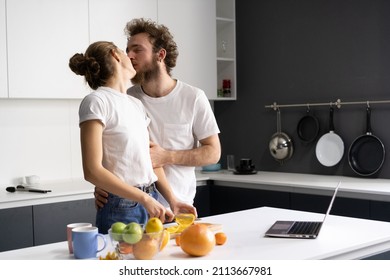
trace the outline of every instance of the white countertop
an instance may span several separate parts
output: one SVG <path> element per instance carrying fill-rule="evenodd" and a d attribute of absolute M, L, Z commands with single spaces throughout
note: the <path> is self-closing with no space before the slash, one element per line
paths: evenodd
<path fill-rule="evenodd" d="M 80 178 L 80 179 L 46 182 L 41 183 L 39 186 L 33 186 L 35 188 L 50 190 L 52 192 L 44 193 L 22 192 L 17 192 L 11 193 L 6 191 L 4 186 L 4 190 L 0 192 L 0 209 L 19 207 L 43 204 L 77 200 L 84 199 L 93 198 L 94 186 L 85 180 Z"/>
<path fill-rule="evenodd" d="M 340 176 L 332 176 L 291 173 L 267 172 L 260 171 L 256 174 L 250 175 L 236 175 L 224 170 L 217 172 L 207 172 L 197 171 L 197 175 L 198 185 L 204 185 L 207 180 L 213 180 L 216 185 L 238 187 L 261 189 L 280 191 L 328 195 L 336 186 L 338 181 L 342 181 L 338 196 L 345 197 L 376 200 L 383 201 L 390 201 L 390 180 L 386 179 L 360 178 L 356 178 Z M 10 193 L 5 190 L 6 186 L 0 193 L 0 209 L 35 205 L 84 199 L 93 198 L 93 194 L 94 186 L 82 178 L 77 179 L 47 182 L 42 182 L 39 188 L 52 190 L 52 192 L 43 194 L 39 193 L 21 192 Z"/>
<path fill-rule="evenodd" d="M 256 174 L 248 175 L 237 175 L 224 169 L 218 172 L 198 172 L 198 176 L 204 180 L 213 180 L 215 185 L 238 187 L 261 189 L 280 191 L 330 195 L 340 180 L 342 182 L 339 191 L 338 196 L 343 197 L 377 200 L 382 201 L 390 201 L 390 179 L 362 178 L 340 176 L 303 174 L 295 173 L 265 172 L 260 171 Z"/>
<path fill-rule="evenodd" d="M 165 249 L 155 257 L 159 260 L 187 259 L 196 260 L 214 259 L 219 260 L 248 260 L 252 259 L 277 260 L 333 259 L 361 259 L 390 250 L 390 223 L 329 215 L 317 239 L 293 239 L 271 238 L 263 237 L 266 230 L 277 220 L 322 220 L 323 214 L 264 207 L 252 209 L 202 218 L 203 222 L 222 224 L 222 231 L 226 233 L 228 240 L 224 245 L 215 247 L 207 256 L 196 258 L 188 257 L 175 243 L 173 238 Z M 55 259 L 60 260 L 75 259 L 68 252 L 67 241 L 51 244 L 9 251 L 0 253 L 0 259 L 7 260 L 26 260 L 30 259 L 43 260 Z M 100 253 L 104 255 L 114 249 L 110 246 Z"/>

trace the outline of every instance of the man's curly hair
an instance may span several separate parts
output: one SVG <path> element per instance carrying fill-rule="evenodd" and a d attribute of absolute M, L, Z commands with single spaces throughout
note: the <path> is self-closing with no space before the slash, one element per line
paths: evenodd
<path fill-rule="evenodd" d="M 163 25 L 160 25 L 149 19 L 139 18 L 141 19 L 134 19 L 127 23 L 125 28 L 125 32 L 129 40 L 130 37 L 140 33 L 148 33 L 150 42 L 153 46 L 153 50 L 156 54 L 162 48 L 166 50 L 165 64 L 167 72 L 170 76 L 172 69 L 176 66 L 176 62 L 178 55 L 178 49 L 172 35 L 167 27 Z"/>

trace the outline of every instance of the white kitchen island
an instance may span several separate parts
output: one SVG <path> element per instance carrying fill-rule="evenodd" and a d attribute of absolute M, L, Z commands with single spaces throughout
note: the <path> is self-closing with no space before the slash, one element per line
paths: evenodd
<path fill-rule="evenodd" d="M 187 255 L 178 247 L 172 239 L 165 249 L 156 256 L 156 260 L 173 260 L 177 259 L 206 260 L 314 260 L 330 259 L 334 260 L 341 259 L 362 259 L 385 252 L 390 250 L 390 223 L 329 215 L 317 239 L 284 239 L 263 237 L 266 230 L 277 220 L 322 220 L 324 215 L 322 214 L 290 210 L 266 207 L 252 209 L 202 218 L 202 222 L 222 224 L 222 230 L 227 234 L 228 239 L 225 245 L 215 247 L 211 253 L 203 257 L 194 258 Z M 74 256 L 69 254 L 66 241 L 50 244 L 9 251 L 0 253 L 0 260 L 72 260 Z M 100 254 L 104 255 L 109 251 L 114 251 L 110 245 Z"/>

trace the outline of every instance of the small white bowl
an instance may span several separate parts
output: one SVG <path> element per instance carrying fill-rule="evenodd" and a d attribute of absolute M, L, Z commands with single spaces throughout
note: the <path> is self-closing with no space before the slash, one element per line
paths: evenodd
<path fill-rule="evenodd" d="M 202 167 L 202 171 L 208 172 L 212 172 L 219 171 L 221 168 L 221 164 L 219 163 L 215 164 L 213 164 L 205 166 Z"/>

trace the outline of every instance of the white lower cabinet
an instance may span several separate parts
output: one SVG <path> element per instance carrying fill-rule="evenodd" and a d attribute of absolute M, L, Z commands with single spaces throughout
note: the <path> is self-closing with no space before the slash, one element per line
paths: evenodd
<path fill-rule="evenodd" d="M 89 43 L 88 0 L 13 0 L 7 2 L 6 10 L 7 16 L 7 38 L 8 60 L 9 98 L 63 98 L 67 99 L 83 97 L 89 91 L 84 81 L 75 75 L 68 67 L 69 58 L 76 52 L 84 52 Z"/>

